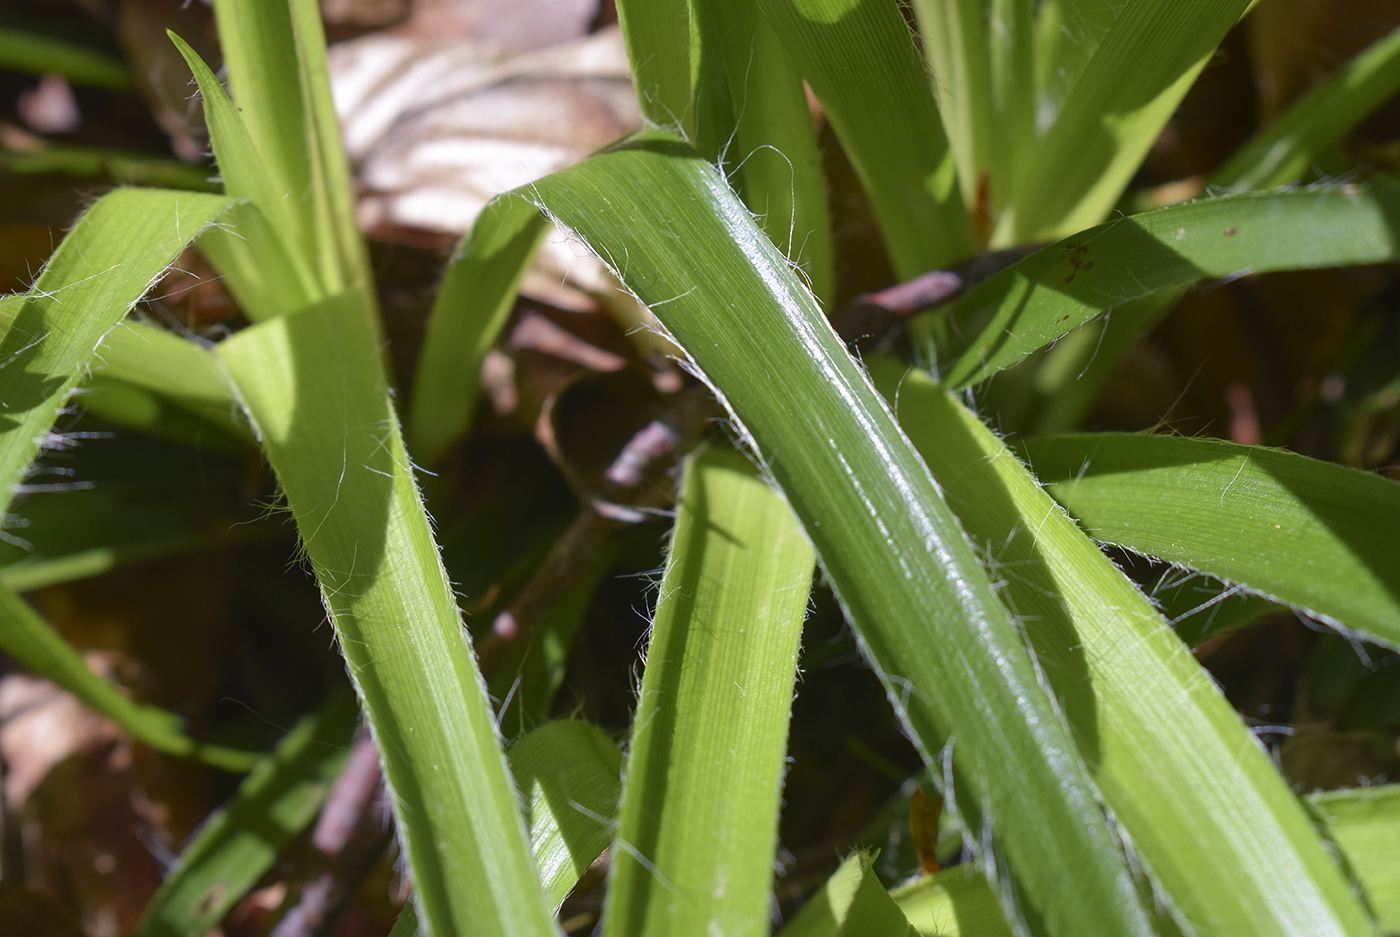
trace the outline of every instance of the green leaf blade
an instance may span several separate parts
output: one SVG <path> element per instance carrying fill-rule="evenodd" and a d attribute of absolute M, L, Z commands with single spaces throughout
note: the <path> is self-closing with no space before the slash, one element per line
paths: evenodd
<path fill-rule="evenodd" d="M 711 166 L 673 138 L 653 133 L 536 183 L 533 190 L 555 218 L 586 239 L 660 317 L 726 399 L 802 522 L 896 708 L 931 767 L 942 769 L 940 751 L 953 734 L 952 759 L 959 803 L 976 822 L 990 824 L 1004 847 L 1032 928 L 1049 933 L 1146 933 L 1150 928 L 1076 754 L 1035 675 L 1029 656 L 924 468 L 804 288 Z"/>
<path fill-rule="evenodd" d="M 414 381 L 406 432 L 411 451 L 426 465 L 433 466 L 453 442 L 465 435 L 473 417 L 479 389 L 478 379 L 481 365 L 509 315 L 524 271 L 535 251 L 546 227 L 536 208 L 521 198 L 493 200 L 479 215 L 470 233 L 459 242 L 433 304 Z"/>
<path fill-rule="evenodd" d="M 147 189 L 117 189 L 102 198 L 82 216 L 52 256 L 29 293 L 21 301 L 0 343 L 0 402 L 0 512 L 8 507 L 23 476 L 97 346 L 180 252 L 228 206 L 228 199 L 215 195 Z"/>
<path fill-rule="evenodd" d="M 759 0 L 758 5 L 786 44 L 791 60 L 821 101 L 870 198 L 898 278 L 910 279 L 968 256 L 973 252 L 972 234 L 956 177 L 957 172 L 932 93 L 902 15 L 894 5 L 870 0 L 853 3 L 836 0 Z"/>
<path fill-rule="evenodd" d="M 1140 0 L 1123 6 L 1070 90 L 1052 126 L 1039 143 L 1016 188 L 1016 202 L 999 220 L 994 246 L 1015 246 L 1059 237 L 1099 222 L 1117 201 L 1151 145 L 1223 37 L 1250 5 L 1250 0 Z"/>
<path fill-rule="evenodd" d="M 1006 599 L 1027 622 L 1026 632 L 1102 794 L 1170 912 L 1206 933 L 1368 934 L 1373 928 L 1274 765 L 1212 682 L 1141 593 L 1072 522 L 980 420 L 925 376 L 892 361 L 879 361 L 872 368 L 881 391 L 898 401 L 902 419 L 970 536 L 989 545 L 989 563 L 1006 571 Z M 1147 484 L 1143 495 L 1156 498 L 1159 488 Z"/>
<path fill-rule="evenodd" d="M 112 721 L 134 738 L 159 751 L 178 756 L 195 758 L 220 769 L 236 773 L 247 771 L 263 754 L 200 743 L 183 731 L 181 719 L 174 713 L 157 707 L 134 702 L 90 669 L 79 654 L 22 598 L 6 586 L 0 585 L 0 647 L 23 666 L 68 691 L 95 711 Z"/>
<path fill-rule="evenodd" d="M 1372 474 L 1282 451 L 1221 441 L 1155 435 L 1093 434 L 1043 437 L 1027 441 L 1026 453 L 1052 492 L 1093 538 L 1203 571 L 1314 614 L 1394 648 L 1400 648 L 1400 555 L 1395 551 L 1392 534 L 1400 524 L 1400 484 Z"/>
<path fill-rule="evenodd" d="M 946 324 L 938 326 L 943 339 L 936 349 L 942 381 L 955 388 L 977 383 L 1103 313 L 1155 291 L 1209 279 L 1249 273 L 1385 262 L 1400 256 L 1400 189 L 1387 180 L 1370 187 L 1332 186 L 1289 192 L 1229 196 L 1129 216 L 1091 228 L 1046 247 L 978 285 L 948 310 Z"/>
<path fill-rule="evenodd" d="M 219 346 L 219 359 L 227 369 L 283 487 L 383 760 L 425 921 L 434 933 L 553 934 L 555 929 L 532 861 L 490 708 L 415 484 L 372 336 L 363 328 L 345 327 L 357 298 L 347 293 L 339 309 L 334 301 L 250 327 Z"/>
<path fill-rule="evenodd" d="M 1291 183 L 1302 177 L 1332 144 L 1400 90 L 1400 27 L 1365 49 L 1328 80 L 1239 147 L 1211 179 L 1212 184 L 1232 188 L 1270 188 Z"/>
<path fill-rule="evenodd" d="M 622 755 L 612 741 L 597 727 L 580 719 L 549 722 L 530 732 L 510 747 L 508 754 L 511 769 L 525 802 L 533 854 L 552 904 L 558 907 L 590 865 L 610 845 L 621 788 Z"/>
<path fill-rule="evenodd" d="M 800 632 L 814 567 L 813 553 L 786 504 L 739 454 L 712 449 L 689 462 L 647 657 L 631 741 L 605 915 L 605 935 L 766 934 L 788 726 Z"/>

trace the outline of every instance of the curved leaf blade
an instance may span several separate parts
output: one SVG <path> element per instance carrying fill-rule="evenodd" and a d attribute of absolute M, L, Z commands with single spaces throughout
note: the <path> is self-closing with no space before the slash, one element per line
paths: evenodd
<path fill-rule="evenodd" d="M 533 855 L 544 882 L 545 890 L 556 909 L 590 865 L 610 845 L 621 788 L 622 755 L 615 744 L 595 725 L 579 720 L 549 722 L 525 735 L 508 749 L 508 761 L 525 803 Z"/>
<path fill-rule="evenodd" d="M 604 918 L 605 935 L 766 935 L 789 721 L 800 633 L 814 568 L 813 553 L 785 502 L 757 477 L 747 460 L 733 452 L 712 449 L 689 461 L 647 656 L 630 744 Z"/>
<path fill-rule="evenodd" d="M 1070 739 L 1038 680 L 1026 649 L 921 462 L 792 270 L 712 167 L 673 136 L 652 132 L 534 184 L 530 190 L 555 218 L 584 238 L 663 321 L 726 400 L 801 521 L 897 710 L 930 766 L 942 772 L 941 750 L 954 734 L 950 767 L 960 808 L 1003 847 L 1017 884 L 1020 908 L 1036 930 L 1051 933 L 1146 933 L 1151 929 Z"/>
<path fill-rule="evenodd" d="M 1057 238 L 1100 221 L 1115 204 L 1162 129 L 1224 36 L 1249 6 L 1252 0 L 1139 0 L 1123 5 L 1066 97 L 1050 129 L 1040 141 L 1016 186 L 1016 201 L 999 220 L 993 246 L 1012 246 Z"/>
<path fill-rule="evenodd" d="M 1226 700 L 1144 596 L 1073 523 L 980 420 L 926 376 L 889 360 L 871 365 L 882 392 L 898 402 L 900 416 L 969 535 L 989 547 L 988 563 L 1005 571 L 1007 601 L 1028 623 L 1026 634 L 1054 690 L 1097 785 L 1169 910 L 1202 933 L 1369 934 L 1372 928 L 1287 785 Z"/>
<path fill-rule="evenodd" d="M 380 752 L 425 923 L 432 933 L 552 934 L 556 931 L 534 866 L 488 701 L 412 473 L 373 337 L 354 315 L 359 297 L 347 292 L 342 298 L 249 327 L 217 348 L 283 488 Z"/>
<path fill-rule="evenodd" d="M 430 315 L 414 383 L 406 429 L 409 448 L 424 465 L 434 466 L 452 443 L 462 437 L 470 427 L 479 390 L 478 375 L 486 355 L 495 342 L 511 310 L 523 274 L 547 226 L 532 204 L 520 199 L 494 199 L 478 217 L 471 231 L 459 242 L 436 297 Z"/>
<path fill-rule="evenodd" d="M 136 930 L 137 937 L 178 937 L 206 933 L 222 919 L 272 865 L 282 847 L 315 818 L 346 757 L 358 715 L 353 695 L 346 688 L 293 728 L 271 754 L 257 764 L 229 801 L 209 816 L 148 905 Z"/>
<path fill-rule="evenodd" d="M 1248 273 L 1386 262 L 1400 255 L 1400 187 L 1385 181 L 1370 187 L 1329 186 L 1283 193 L 1252 193 L 1175 206 L 1122 218 L 1086 230 L 1044 248 L 978 285 L 948 310 L 937 351 L 943 383 L 958 388 L 981 381 L 1106 311 L 1158 290 L 1204 280 Z"/>
<path fill-rule="evenodd" d="M 964 258 L 973 252 L 972 234 L 956 177 L 956 170 L 931 89 L 905 23 L 895 5 L 876 0 L 756 0 L 787 48 L 793 63 L 819 99 L 869 195 L 898 278 L 904 281 Z"/>
<path fill-rule="evenodd" d="M 20 302 L 0 343 L 0 511 L 9 507 L 20 481 L 99 344 L 174 259 L 195 238 L 230 204 L 223 196 L 152 189 L 116 189 L 91 206 L 62 241 L 26 296 Z"/>
<path fill-rule="evenodd" d="M 1302 177 L 1325 150 L 1400 90 L 1400 27 L 1365 49 L 1328 80 L 1239 147 L 1211 179 L 1212 184 L 1232 188 L 1270 188 L 1290 183 Z"/>
<path fill-rule="evenodd" d="M 1094 539 L 1191 567 L 1296 607 L 1393 648 L 1400 648 L 1400 558 L 1392 536 L 1400 526 L 1400 484 L 1382 477 L 1289 452 L 1216 440 L 1133 434 L 1090 434 L 1041 437 L 1026 441 L 1025 453 L 1052 494 Z"/>

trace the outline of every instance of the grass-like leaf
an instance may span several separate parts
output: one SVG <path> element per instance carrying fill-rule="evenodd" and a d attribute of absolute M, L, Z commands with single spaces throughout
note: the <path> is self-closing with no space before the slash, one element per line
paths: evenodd
<path fill-rule="evenodd" d="M 688 0 L 617 0 L 616 6 L 620 26 L 628 52 L 632 75 L 642 114 L 652 125 L 694 131 L 691 104 L 690 17 Z"/>
<path fill-rule="evenodd" d="M 24 525 L 9 542 L 0 543 L 0 583 L 20 592 L 104 573 L 125 562 L 258 539 L 284 538 L 288 532 L 282 518 L 264 517 L 250 523 L 232 523 L 245 515 L 241 499 L 246 451 L 241 448 L 232 457 L 178 445 L 163 445 L 155 440 L 133 434 L 119 434 L 113 438 L 88 441 L 65 456 L 65 469 L 73 473 L 61 488 L 26 495 L 19 510 Z M 212 435 L 205 424 L 200 424 L 205 438 Z"/>
<path fill-rule="evenodd" d="M 0 420 L 0 514 L 9 507 L 22 478 L 98 345 L 179 253 L 227 207 L 229 200 L 217 195 L 149 189 L 118 189 L 103 197 L 84 214 L 60 244 L 26 296 L 20 302 L 0 342 L 0 398 L 5 404 Z"/>
<path fill-rule="evenodd" d="M 160 708 L 133 702 L 112 685 L 91 671 L 78 653 L 22 598 L 6 586 L 0 586 L 0 648 L 26 668 L 58 685 L 113 722 L 134 738 L 159 751 L 183 757 L 191 757 L 230 772 L 246 772 L 263 754 L 201 743 L 184 732 L 180 716 Z"/>
<path fill-rule="evenodd" d="M 1214 185 L 1236 188 L 1270 188 L 1293 182 L 1304 176 L 1329 147 L 1400 90 L 1400 27 L 1370 46 L 1269 125 L 1240 146 L 1210 180 Z"/>
<path fill-rule="evenodd" d="M 527 734 L 508 749 L 509 764 L 525 803 L 533 855 L 552 904 L 557 908 L 592 862 L 610 845 L 621 788 L 622 755 L 615 744 L 597 727 L 580 719 L 549 722 Z"/>
<path fill-rule="evenodd" d="M 872 856 L 867 853 L 858 853 L 849 857 L 816 893 L 809 898 L 799 913 L 780 933 L 782 937 L 855 937 L 867 934 L 888 935 L 892 937 L 913 937 L 920 932 L 913 927 L 901 908 L 884 888 L 872 868 Z M 992 904 L 997 926 L 1004 928 L 993 899 Z M 985 896 L 991 897 L 983 879 L 977 875 Z"/>
<path fill-rule="evenodd" d="M 125 320 L 108 334 L 94 356 L 90 371 L 104 379 L 143 389 L 181 408 L 235 439 L 252 441 L 247 425 L 210 349 L 166 330 Z"/>
<path fill-rule="evenodd" d="M 300 721 L 270 755 L 257 764 L 230 800 L 206 820 L 148 905 L 135 932 L 138 937 L 179 937 L 206 933 L 220 921 L 273 863 L 282 847 L 314 820 L 346 757 L 358 714 L 353 695 L 348 690 L 335 694 L 319 710 Z"/>
<path fill-rule="evenodd" d="M 525 200 L 505 199 L 491 202 L 457 247 L 433 305 L 415 378 L 406 431 L 411 451 L 426 465 L 434 465 L 449 446 L 469 430 L 479 390 L 478 377 L 482 361 L 495 342 L 512 307 L 522 275 L 546 227 L 537 210 Z"/>
<path fill-rule="evenodd" d="M 964 203 L 983 216 L 974 223 L 984 228 L 997 209 L 1012 200 L 1023 162 L 1033 150 L 1034 64 L 1034 3 L 1024 0 L 956 0 L 952 2 L 918 1 L 914 6 L 934 79 L 933 85 L 955 159 Z"/>
<path fill-rule="evenodd" d="M 1330 186 L 1284 193 L 1245 194 L 1171 207 L 1121 218 L 1081 232 L 1045 248 L 977 286 L 953 306 L 938 329 L 936 352 L 943 381 L 954 388 L 978 382 L 1097 316 L 1131 300 L 1168 287 L 1245 273 L 1384 262 L 1400 257 L 1396 231 L 1400 226 L 1400 189 L 1388 182 L 1368 186 Z"/>
<path fill-rule="evenodd" d="M 1380 928 L 1387 933 L 1400 932 L 1400 853 L 1395 846 L 1400 840 L 1400 785 L 1391 784 L 1372 788 L 1356 788 L 1316 793 L 1305 798 L 1307 805 L 1319 824 L 1342 850 L 1346 865 L 1359 883 Z"/>
<path fill-rule="evenodd" d="M 1150 928 L 1121 855 L 1113 842 L 1073 744 L 1040 683 L 1022 641 L 924 467 L 799 280 L 713 167 L 669 134 L 650 133 L 532 185 L 531 191 L 557 219 L 580 235 L 657 314 L 724 398 L 798 516 L 892 701 L 930 767 L 952 778 L 959 806 L 1008 862 L 1023 912 L 1037 931 L 1053 933 L 1146 933 Z M 941 753 L 954 735 L 946 767 Z"/>
<path fill-rule="evenodd" d="M 1379 476 L 1272 448 L 1160 435 L 1096 434 L 1041 437 L 1026 441 L 1027 459 L 1052 493 L 1095 539 L 1200 570 L 1309 612 L 1394 648 L 1400 648 L 1400 556 L 1393 543 L 1393 532 L 1400 527 L 1400 484 Z"/>
<path fill-rule="evenodd" d="M 268 185 L 285 204 L 286 235 L 293 249 L 309 262 L 324 290 L 316 300 L 353 288 L 376 331 L 378 324 L 367 253 L 354 216 L 354 198 L 331 95 L 320 14 L 315 0 L 283 0 L 279 2 L 235 0 L 215 7 L 226 72 L 252 145 L 259 154 Z M 233 167 L 221 152 L 218 165 L 226 177 Z M 217 152 L 219 134 L 210 126 Z M 258 202 L 265 212 L 273 211 L 266 202 Z"/>
<path fill-rule="evenodd" d="M 488 702 L 411 471 L 373 337 L 353 319 L 358 299 L 350 294 L 346 308 L 327 303 L 250 327 L 219 346 L 218 355 L 232 378 L 287 497 L 383 760 L 422 913 L 433 933 L 550 934 L 555 929 L 532 861 Z"/>
<path fill-rule="evenodd" d="M 283 189 L 250 135 L 242 114 L 232 103 L 213 73 L 187 44 L 171 33 L 171 38 L 190 68 L 201 91 L 211 142 L 228 196 L 246 200 L 229 214 L 229 227 L 210 231 L 200 246 L 224 276 L 230 290 L 245 314 L 254 321 L 299 309 L 330 294 L 327 285 L 320 281 L 298 239 L 299 226 L 291 203 L 295 200 Z"/>
<path fill-rule="evenodd" d="M 788 726 L 800 632 L 814 568 L 813 553 L 785 502 L 758 477 L 747 460 L 734 452 L 712 449 L 689 461 L 647 656 L 631 738 L 605 913 L 605 935 L 766 934 Z"/>
<path fill-rule="evenodd" d="M 1371 927 L 1276 768 L 1216 687 L 1137 588 L 1083 534 L 979 419 L 924 375 L 885 360 L 871 365 L 878 385 L 899 404 L 900 417 L 969 536 L 988 547 L 987 562 L 1006 576 L 1006 602 L 1027 622 L 1026 633 L 1105 799 L 1171 912 L 1207 933 L 1366 934 Z M 1144 499 L 1161 497 L 1161 485 L 1140 482 Z M 1196 514 L 1194 523 L 1211 524 L 1211 518 Z"/>
<path fill-rule="evenodd" d="M 784 43 L 795 66 L 819 98 L 869 196 L 898 278 L 909 279 L 968 256 L 973 250 L 971 230 L 958 185 L 953 157 L 944 133 L 933 94 L 902 16 L 894 5 L 877 0 L 803 0 L 755 0 Z"/>
<path fill-rule="evenodd" d="M 723 75 L 733 113 L 732 132 L 721 143 L 729 179 L 779 248 L 804 270 L 818 299 L 829 304 L 833 288 L 832 245 L 824 176 L 803 82 L 773 25 L 751 0 L 700 0 L 711 18 L 707 21 L 724 64 Z"/>
<path fill-rule="evenodd" d="M 1016 187 L 1016 201 L 999 220 L 992 245 L 1009 246 L 1060 237 L 1100 221 L 1117 201 L 1152 144 L 1228 30 L 1250 5 L 1250 0 L 1137 0 L 1123 6 L 1070 90 L 1052 126 L 1025 162 L 1025 172 Z"/>

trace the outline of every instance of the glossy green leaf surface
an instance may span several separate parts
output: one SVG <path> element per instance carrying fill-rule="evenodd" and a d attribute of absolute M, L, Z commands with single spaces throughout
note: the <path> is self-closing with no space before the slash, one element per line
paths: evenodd
<path fill-rule="evenodd" d="M 380 750 L 424 917 L 433 933 L 550 934 L 555 929 L 532 861 L 488 702 L 414 480 L 372 336 L 333 301 L 250 327 L 219 346 L 219 360 L 227 369 L 282 486 Z"/>
<path fill-rule="evenodd" d="M 1400 558 L 1391 535 L 1400 525 L 1400 483 L 1375 475 L 1272 448 L 1160 435 L 1090 434 L 1041 437 L 1026 441 L 1027 458 L 1054 495 L 1094 539 L 1197 569 L 1296 607 L 1394 648 L 1400 646 Z"/>
<path fill-rule="evenodd" d="M 814 569 L 813 553 L 785 501 L 758 477 L 743 455 L 710 449 L 688 462 L 635 713 L 604 916 L 606 935 L 766 935 L 777 837 L 777 822 L 799 637 Z"/>
<path fill-rule="evenodd" d="M 1039 681 L 1021 639 L 922 463 L 824 318 L 812 297 L 713 168 L 673 137 L 652 132 L 537 183 L 532 190 L 553 216 L 584 239 L 658 315 L 731 408 L 743 433 L 798 515 L 872 662 L 928 764 L 943 773 L 943 748 L 954 735 L 949 768 L 961 808 L 1002 847 L 1017 882 L 1020 909 L 1035 930 L 1051 933 L 1145 933 L 1149 927 L 1126 866 L 1110 836 L 1078 755 Z"/>
<path fill-rule="evenodd" d="M 977 383 L 1106 311 L 1161 289 L 1210 279 L 1260 272 L 1383 262 L 1395 259 L 1400 246 L 1395 233 L 1400 224 L 1400 188 L 1386 181 L 1369 186 L 1329 186 L 1283 193 L 1246 194 L 1186 204 L 1120 218 L 1068 237 L 1039 251 L 978 285 L 949 310 L 935 349 L 943 381 L 954 388 Z"/>
<path fill-rule="evenodd" d="M 1038 662 L 1054 690 L 1100 792 L 1154 883 L 1158 898 L 1170 913 L 1208 933 L 1367 934 L 1371 927 L 1277 769 L 1221 693 L 1142 594 L 1047 495 L 1010 451 L 975 416 L 926 376 L 884 359 L 871 365 L 880 390 L 898 402 L 898 414 L 970 538 L 986 547 L 985 563 L 1004 577 L 1003 596 L 1023 621 Z M 1160 485 L 1142 486 L 1144 497 L 1159 497 Z"/>
<path fill-rule="evenodd" d="M 207 819 L 152 899 L 135 931 L 137 937 L 184 937 L 212 930 L 270 867 L 285 844 L 314 820 L 346 757 L 358 715 L 353 695 L 347 690 L 332 697 L 319 710 L 303 719 L 245 778 L 232 798 Z"/>
<path fill-rule="evenodd" d="M 0 510 L 8 508 L 25 473 L 97 347 L 179 253 L 229 205 L 228 200 L 216 195 L 148 189 L 118 189 L 104 196 L 85 213 L 59 245 L 25 298 L 8 301 L 20 303 L 0 340 L 0 398 L 5 404 L 0 420 Z"/>

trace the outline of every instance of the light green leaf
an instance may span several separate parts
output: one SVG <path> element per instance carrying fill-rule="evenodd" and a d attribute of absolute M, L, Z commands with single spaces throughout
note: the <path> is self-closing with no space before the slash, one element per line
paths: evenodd
<path fill-rule="evenodd" d="M 1127 302 L 1159 290 L 1208 279 L 1258 272 L 1384 262 L 1400 256 L 1395 232 L 1400 224 L 1400 189 L 1388 181 L 1369 186 L 1330 186 L 1285 193 L 1245 194 L 1171 207 L 1121 218 L 1087 230 L 1046 247 L 978 285 L 947 311 L 947 320 L 936 328 L 936 350 L 943 382 L 955 388 L 977 383 L 1097 316 Z"/>
<path fill-rule="evenodd" d="M 893 889 L 891 895 L 919 934 L 931 937 L 1012 937 L 1012 933 L 998 912 L 998 903 L 985 878 L 971 865 L 963 864 Z"/>
<path fill-rule="evenodd" d="M 546 723 L 521 738 L 508 751 L 509 763 L 525 804 L 533 855 L 544 882 L 545 890 L 556 909 L 590 865 L 611 843 L 621 788 L 622 755 L 615 744 L 596 726 L 578 719 Z"/>
<path fill-rule="evenodd" d="M 337 692 L 316 712 L 301 720 L 270 755 L 259 761 L 229 801 L 208 817 L 148 905 L 135 932 L 138 937 L 181 937 L 206 933 L 216 926 L 273 863 L 283 846 L 314 820 L 344 762 L 358 715 L 352 692 Z"/>
<path fill-rule="evenodd" d="M 1149 925 L 1074 748 L 1041 685 L 1024 645 L 926 470 L 822 315 L 813 298 L 712 167 L 675 138 L 651 132 L 531 187 L 550 212 L 592 246 L 659 317 L 729 404 L 740 426 L 798 515 L 875 668 L 927 763 L 942 777 L 944 747 L 954 735 L 949 766 L 960 808 L 1003 849 L 1025 914 L 1036 930 L 1051 933 L 1147 933 Z"/>
<path fill-rule="evenodd" d="M 433 934 L 553 934 L 555 929 L 532 861 L 488 702 L 414 480 L 372 336 L 352 315 L 359 299 L 352 294 L 336 300 L 249 327 L 217 348 L 284 490 L 383 760 L 422 913 Z"/>
<path fill-rule="evenodd" d="M 200 89 L 211 141 L 227 194 L 245 201 L 227 214 L 227 227 L 211 230 L 202 240 L 201 247 L 225 277 L 230 290 L 247 316 L 254 321 L 299 309 L 328 295 L 298 240 L 298 227 L 289 192 L 278 187 L 278 181 L 249 133 L 243 113 L 234 106 L 213 73 L 185 42 L 172 33 L 170 37 L 184 58 Z"/>
<path fill-rule="evenodd" d="M 824 176 L 802 77 L 792 64 L 780 36 L 751 0 L 699 0 L 707 10 L 715 43 L 723 59 L 723 76 L 734 112 L 732 133 L 721 142 L 727 176 L 775 244 L 804 271 L 815 294 L 824 304 L 832 301 L 833 281 L 831 235 Z"/>
<path fill-rule="evenodd" d="M 688 0 L 617 0 L 616 5 L 620 26 L 628 52 L 632 75 L 642 114 L 651 125 L 694 133 L 694 119 L 691 109 L 690 17 Z"/>
<path fill-rule="evenodd" d="M 520 281 L 545 229 L 545 223 L 531 203 L 520 199 L 494 199 L 478 217 L 470 233 L 459 242 L 436 297 L 428 323 L 414 383 L 406 431 L 410 449 L 424 465 L 435 465 L 449 446 L 469 430 L 477 399 L 481 364 L 498 337 L 515 300 Z"/>
<path fill-rule="evenodd" d="M 267 184 L 285 204 L 288 244 L 310 263 L 323 290 L 316 299 L 339 293 L 348 286 L 355 290 L 367 312 L 374 314 L 375 302 L 363 240 L 354 219 L 354 198 L 330 91 L 321 18 L 315 0 L 287 0 L 271 3 L 260 0 L 232 0 L 215 6 L 224 61 L 232 93 L 254 149 L 259 153 Z M 218 163 L 226 178 L 231 169 L 222 152 Z M 211 122 L 211 135 L 218 153 L 218 132 Z M 259 201 L 260 207 L 272 217 L 271 204 Z"/>
<path fill-rule="evenodd" d="M 91 373 L 106 379 L 146 390 L 181 407 L 235 439 L 252 440 L 247 425 L 210 349 L 166 330 L 127 320 L 121 323 L 106 336 L 94 357 Z"/>
<path fill-rule="evenodd" d="M 104 196 L 86 212 L 60 244 L 25 298 L 6 301 L 20 303 L 0 343 L 0 514 L 8 508 L 24 474 L 98 345 L 179 253 L 227 207 L 229 200 L 216 195 L 148 189 L 118 189 Z"/>
<path fill-rule="evenodd" d="M 813 553 L 785 502 L 756 475 L 747 460 L 733 452 L 712 449 L 689 461 L 647 654 L 631 739 L 604 917 L 606 935 L 767 934 L 788 725 L 799 639 L 814 567 Z"/>
<path fill-rule="evenodd" d="M 989 199 L 986 207 L 994 211 L 1011 200 L 1022 162 L 1033 152 L 1034 59 L 1033 28 L 1036 6 L 1029 0 L 917 0 L 915 6 L 942 118 L 957 165 L 963 202 L 976 210 L 981 197 Z"/>
<path fill-rule="evenodd" d="M 907 279 L 946 266 L 973 253 L 972 235 L 956 177 L 956 170 L 932 92 L 904 21 L 896 5 L 875 0 L 756 0 L 760 8 L 786 46 L 794 66 L 815 92 L 869 195 L 898 278 Z"/>
<path fill-rule="evenodd" d="M 1270 188 L 1290 183 L 1304 176 L 1329 147 L 1400 90 L 1400 27 L 1358 54 L 1339 71 L 1238 148 L 1211 178 L 1212 185 L 1234 188 Z"/>
<path fill-rule="evenodd" d="M 1315 793 L 1306 797 L 1305 802 L 1317 821 L 1342 851 L 1346 865 L 1359 883 L 1381 929 L 1389 934 L 1400 931 L 1400 837 L 1400 785 L 1391 784 L 1372 788 L 1357 788 Z"/>
<path fill-rule="evenodd" d="M 991 244 L 1002 248 L 1060 237 L 1100 221 L 1116 202 L 1162 129 L 1221 40 L 1250 4 L 1248 0 L 1136 0 L 1123 6 L 1070 90 L 1050 129 L 1037 145 L 1016 188 L 1016 201 L 1000 218 Z"/>
<path fill-rule="evenodd" d="M 860 935 L 880 935 L 886 937 L 914 937 L 918 932 L 879 881 L 872 868 L 873 856 L 864 852 L 851 855 L 815 894 L 809 898 L 801 910 L 780 933 L 780 937 L 856 937 Z M 995 924 L 1003 927 L 996 903 L 991 900 Z M 985 881 L 980 875 L 975 877 L 980 884 Z M 983 883 L 983 894 L 990 896 Z"/>
<path fill-rule="evenodd" d="M 979 419 L 924 375 L 885 359 L 871 365 L 881 391 L 898 402 L 900 417 L 969 536 L 986 548 L 986 563 L 1004 576 L 1003 596 L 1026 625 L 1025 631 L 1104 799 L 1169 912 L 1203 933 L 1368 934 L 1372 928 L 1278 771 L 1212 681 L 1135 586 L 1090 541 L 1036 483 L 1033 477 Z M 1161 497 L 1160 485 L 1141 486 L 1144 497 Z"/>
<path fill-rule="evenodd" d="M 1393 532 L 1400 527 L 1400 484 L 1380 476 L 1278 450 L 1212 440 L 1153 435 L 1093 434 L 1042 437 L 1026 441 L 1026 457 L 1052 493 L 1095 539 L 1197 569 L 1307 611 L 1335 625 L 1361 633 L 1393 648 L 1400 648 L 1400 553 L 1395 550 Z"/>
<path fill-rule="evenodd" d="M 26 668 L 63 688 L 136 739 L 159 751 L 178 756 L 195 758 L 220 769 L 236 773 L 247 771 L 263 754 L 200 743 L 184 732 L 180 717 L 162 708 L 132 702 L 112 685 L 91 671 L 78 653 L 22 598 L 6 586 L 0 586 L 0 648 Z"/>

